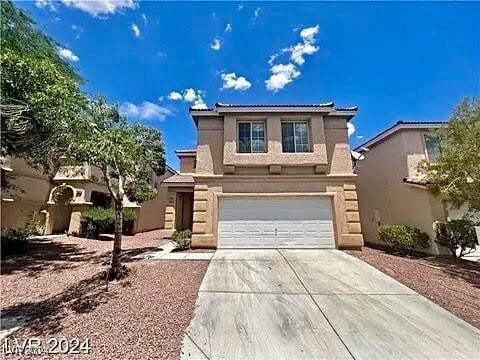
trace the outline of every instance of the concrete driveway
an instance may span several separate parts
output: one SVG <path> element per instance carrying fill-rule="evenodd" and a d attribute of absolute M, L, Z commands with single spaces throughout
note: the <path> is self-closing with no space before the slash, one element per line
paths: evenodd
<path fill-rule="evenodd" d="M 300 359 L 424 359 L 480 359 L 480 331 L 396 281 L 360 260 L 337 250 L 219 250 L 213 257 L 199 291 L 195 315 L 186 333 L 182 348 L 182 358 L 209 359 Z"/>

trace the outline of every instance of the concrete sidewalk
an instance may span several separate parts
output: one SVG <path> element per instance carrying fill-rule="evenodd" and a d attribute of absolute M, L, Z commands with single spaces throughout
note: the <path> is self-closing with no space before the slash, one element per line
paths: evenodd
<path fill-rule="evenodd" d="M 436 359 L 479 359 L 480 333 L 477 329 L 362 261 L 337 250 L 218 250 L 212 260 L 200 288 L 195 315 L 186 333 L 182 349 L 182 358 L 209 359 L 232 358 L 238 359 L 313 358 L 350 359 L 354 358 L 373 359 L 425 358 Z"/>
<path fill-rule="evenodd" d="M 143 253 L 135 256 L 134 258 L 148 259 L 161 260 L 211 260 L 215 252 L 188 252 L 190 251 L 176 252 L 174 250 L 176 245 L 172 242 L 168 242 L 160 247 L 158 251 L 152 251 Z"/>

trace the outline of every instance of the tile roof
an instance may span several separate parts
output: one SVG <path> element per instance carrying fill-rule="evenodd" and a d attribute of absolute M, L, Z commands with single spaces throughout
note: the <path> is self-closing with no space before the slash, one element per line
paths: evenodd
<path fill-rule="evenodd" d="M 246 108 L 255 107 L 291 107 L 295 108 L 312 107 L 332 107 L 334 106 L 334 102 L 330 102 L 318 104 L 226 104 L 217 102 L 215 105 L 216 108 L 233 107 L 248 107 Z"/>
<path fill-rule="evenodd" d="M 161 183 L 174 184 L 193 184 L 194 182 L 194 180 L 193 176 L 189 175 L 183 175 L 177 174 L 168 178 Z"/>
<path fill-rule="evenodd" d="M 430 182 L 424 177 L 404 177 L 403 180 L 404 183 L 406 183 L 415 185 L 426 186 L 430 184 Z"/>

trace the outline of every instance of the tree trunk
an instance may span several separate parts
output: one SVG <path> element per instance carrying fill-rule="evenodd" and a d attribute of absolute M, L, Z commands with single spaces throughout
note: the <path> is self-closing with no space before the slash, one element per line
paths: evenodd
<path fill-rule="evenodd" d="M 111 266 L 109 271 L 111 279 L 115 279 L 120 275 L 121 269 L 120 255 L 121 255 L 122 230 L 123 220 L 123 205 L 122 201 L 115 200 L 115 218 L 114 241 L 111 262 Z"/>

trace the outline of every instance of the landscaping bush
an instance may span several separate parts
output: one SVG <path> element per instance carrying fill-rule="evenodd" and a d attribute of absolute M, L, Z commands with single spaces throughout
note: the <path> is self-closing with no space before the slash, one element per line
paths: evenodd
<path fill-rule="evenodd" d="M 387 247 L 391 252 L 400 253 L 409 253 L 418 248 L 427 248 L 430 244 L 430 240 L 428 234 L 425 233 L 414 227 L 403 225 L 384 225 L 379 228 L 380 241 L 381 240 L 386 243 Z"/>
<path fill-rule="evenodd" d="M 176 249 L 181 250 L 185 250 L 190 248 L 190 244 L 192 232 L 189 230 L 179 230 L 181 231 L 176 230 L 172 235 L 172 239 L 173 239 L 176 245 Z"/>
<path fill-rule="evenodd" d="M 24 228 L 18 229 L 3 229 L 1 232 L 1 258 L 13 255 L 21 255 L 25 253 L 26 248 L 29 238 L 43 233 L 44 223 L 41 218 L 41 215 L 37 212 L 33 212 L 26 224 Z"/>
<path fill-rule="evenodd" d="M 478 244 L 478 240 L 476 234 L 474 226 L 476 225 L 474 221 L 467 219 L 460 219 L 456 220 L 452 220 L 447 223 L 436 223 L 436 235 L 435 242 L 441 246 L 447 247 L 453 257 L 457 259 L 457 251 L 459 248 L 458 259 L 474 251 Z"/>
<path fill-rule="evenodd" d="M 84 235 L 90 238 L 97 238 L 102 233 L 114 233 L 115 217 L 114 208 L 109 208 L 93 207 L 86 210 L 82 215 L 83 219 L 85 223 L 83 227 L 84 231 Z M 134 225 L 136 218 L 135 212 L 131 209 L 123 209 L 123 222 L 122 233 L 125 235 L 131 235 L 133 232 Z"/>
<path fill-rule="evenodd" d="M 1 233 L 1 258 L 13 255 L 20 255 L 25 253 L 26 245 L 27 245 L 28 233 L 22 229 L 4 229 Z"/>
<path fill-rule="evenodd" d="M 122 233 L 125 235 L 133 235 L 135 221 L 136 219 L 136 215 L 133 209 L 128 208 L 124 208 L 123 211 L 123 218 Z"/>

